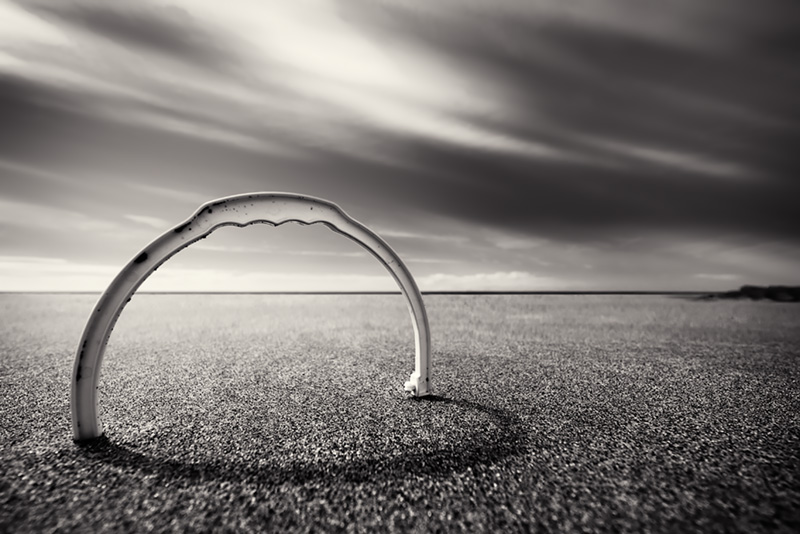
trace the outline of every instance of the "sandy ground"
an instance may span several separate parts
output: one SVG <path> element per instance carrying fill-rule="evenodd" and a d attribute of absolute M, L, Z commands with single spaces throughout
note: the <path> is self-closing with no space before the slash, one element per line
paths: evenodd
<path fill-rule="evenodd" d="M 393 531 L 685 531 L 798 532 L 800 522 L 800 306 L 767 302 L 698 302 L 666 297 L 426 296 L 433 336 L 435 397 L 424 401 L 407 398 L 401 385 L 413 369 L 413 334 L 404 302 L 399 296 L 135 296 L 117 325 L 107 351 L 100 391 L 106 438 L 83 448 L 72 443 L 69 409 L 69 380 L 78 339 L 97 295 L 0 295 L 0 531 Z"/>

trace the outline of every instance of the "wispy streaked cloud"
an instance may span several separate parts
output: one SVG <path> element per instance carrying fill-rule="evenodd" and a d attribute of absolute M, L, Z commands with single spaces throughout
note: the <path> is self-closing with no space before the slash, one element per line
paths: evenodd
<path fill-rule="evenodd" d="M 201 242 L 193 245 L 192 248 L 196 250 L 201 250 L 214 252 L 233 253 L 256 254 L 262 254 L 266 252 L 264 248 L 262 248 L 251 246 L 225 245 L 217 245 Z"/>
<path fill-rule="evenodd" d="M 373 229 L 380 235 L 384 237 L 398 239 L 425 240 L 423 241 L 436 242 L 462 243 L 468 240 L 464 236 L 428 234 L 424 234 L 398 230 L 388 229 L 380 227 Z"/>
<path fill-rule="evenodd" d="M 753 169 L 748 169 L 734 163 L 730 163 L 717 160 L 704 156 L 700 156 L 687 152 L 676 152 L 664 149 L 641 146 L 633 143 L 626 143 L 600 139 L 592 141 L 592 145 L 612 153 L 629 159 L 647 164 L 654 164 L 667 169 L 671 169 L 709 176 L 732 179 L 758 179 L 758 172 Z"/>
<path fill-rule="evenodd" d="M 93 0 L 67 1 L 17 0 L 17 4 L 57 26 L 64 24 L 90 34 L 105 38 L 112 44 L 134 47 L 162 55 L 172 56 L 182 62 L 196 63 L 202 66 L 223 66 L 233 61 L 233 56 L 218 45 L 220 37 L 208 31 L 206 25 L 197 23 L 185 9 L 173 6 L 169 7 L 147 2 L 133 4 L 123 3 L 110 3 Z"/>
<path fill-rule="evenodd" d="M 169 227 L 170 223 L 160 218 L 143 215 L 127 214 L 123 216 L 129 220 L 139 224 L 145 225 L 157 229 L 165 229 Z"/>
<path fill-rule="evenodd" d="M 437 273 L 421 277 L 418 282 L 422 290 L 433 291 L 467 291 L 479 288 L 492 291 L 536 291 L 553 290 L 566 288 L 570 285 L 568 281 L 556 277 L 542 276 L 527 272 L 511 271 L 513 272 L 504 272 L 480 273 L 465 275 L 460 275 L 445 273 Z"/>
<path fill-rule="evenodd" d="M 207 196 L 200 194 L 192 190 L 191 187 L 187 187 L 183 190 L 174 189 L 137 182 L 127 182 L 125 186 L 141 192 L 184 204 L 190 204 L 199 206 L 211 200 Z"/>
<path fill-rule="evenodd" d="M 71 264 L 124 262 L 159 231 L 181 221 L 209 199 L 250 191 L 294 191 L 330 199 L 387 239 L 428 283 L 501 287 L 658 287 L 673 289 L 735 282 L 713 273 L 736 273 L 741 281 L 791 278 L 800 268 L 796 142 L 800 131 L 800 72 L 796 58 L 798 4 L 790 0 L 677 0 L 665 3 L 624 0 L 437 2 L 394 0 L 302 0 L 283 2 L 186 0 L 125 3 L 91 0 L 20 0 L 0 3 L 0 208 L 0 249 L 9 256 L 60 257 Z M 369 277 L 363 252 L 327 246 L 325 234 L 311 232 L 306 243 L 272 233 L 278 272 L 347 268 Z M 266 250 L 247 241 L 254 233 L 197 246 L 200 252 Z M 240 253 L 227 268 L 256 273 L 255 254 Z"/>
<path fill-rule="evenodd" d="M 49 206 L 29 203 L 8 201 L 0 199 L 0 224 L 20 229 L 35 228 L 52 231 L 65 232 L 95 233 L 116 231 L 120 228 L 119 224 L 105 219 L 93 217 L 82 213 Z"/>
<path fill-rule="evenodd" d="M 736 280 L 740 277 L 734 274 L 716 273 L 699 273 L 694 275 L 697 278 L 712 280 L 727 281 L 732 281 Z"/>
<path fill-rule="evenodd" d="M 435 264 L 450 264 L 459 263 L 459 261 L 454 259 L 434 258 L 407 257 L 404 261 L 408 263 Z"/>
<path fill-rule="evenodd" d="M 98 291 L 104 289 L 111 281 L 116 273 L 116 267 L 106 265 L 71 262 L 61 258 L 21 257 L 0 256 L 0 291 Z"/>

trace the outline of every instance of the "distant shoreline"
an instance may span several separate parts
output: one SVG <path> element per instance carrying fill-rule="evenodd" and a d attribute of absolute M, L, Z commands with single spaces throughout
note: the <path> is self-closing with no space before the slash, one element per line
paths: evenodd
<path fill-rule="evenodd" d="M 739 300 L 768 300 L 782 302 L 800 302 L 800 286 L 759 286 L 745 285 L 736 290 L 718 293 L 712 293 L 700 296 L 700 300 L 714 300 L 718 299 Z"/>

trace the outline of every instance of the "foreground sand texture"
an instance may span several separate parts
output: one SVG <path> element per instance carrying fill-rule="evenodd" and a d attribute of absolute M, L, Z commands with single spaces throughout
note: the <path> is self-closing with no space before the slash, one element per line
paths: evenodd
<path fill-rule="evenodd" d="M 69 380 L 78 339 L 97 295 L 0 295 L 0 531 L 371 531 L 500 530 L 797 532 L 800 524 L 800 308 L 773 302 L 728 301 L 702 302 L 655 296 L 426 296 L 432 331 L 434 398 L 407 398 L 402 383 L 413 367 L 413 336 L 406 306 L 401 296 L 135 295 L 112 334 L 101 377 L 100 404 L 107 438 L 83 448 L 72 443 L 69 412 Z"/>

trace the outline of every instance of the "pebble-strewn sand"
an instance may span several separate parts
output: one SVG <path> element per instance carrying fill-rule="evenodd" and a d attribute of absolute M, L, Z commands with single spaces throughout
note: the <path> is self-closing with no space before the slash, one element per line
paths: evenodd
<path fill-rule="evenodd" d="M 320 531 L 630 531 L 797 532 L 800 528 L 800 306 L 768 302 L 694 302 L 670 297 L 492 296 L 426 296 L 433 334 L 435 398 L 420 401 L 405 397 L 401 386 L 413 368 L 413 338 L 410 320 L 401 296 L 135 296 L 113 333 L 103 369 L 101 407 L 107 438 L 85 448 L 72 444 L 68 391 L 75 349 L 96 295 L 0 295 L 0 531 Z"/>

